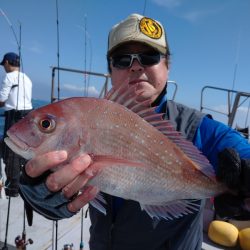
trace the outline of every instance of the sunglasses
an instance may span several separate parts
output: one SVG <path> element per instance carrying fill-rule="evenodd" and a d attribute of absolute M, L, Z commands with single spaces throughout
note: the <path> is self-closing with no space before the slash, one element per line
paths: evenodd
<path fill-rule="evenodd" d="M 151 66 L 159 63 L 161 59 L 165 57 L 166 56 L 158 52 L 149 52 L 151 53 L 132 54 L 126 54 L 114 56 L 110 58 L 111 62 L 113 67 L 117 68 L 122 69 L 130 68 L 132 64 L 134 59 L 137 59 L 139 63 L 143 66 Z"/>

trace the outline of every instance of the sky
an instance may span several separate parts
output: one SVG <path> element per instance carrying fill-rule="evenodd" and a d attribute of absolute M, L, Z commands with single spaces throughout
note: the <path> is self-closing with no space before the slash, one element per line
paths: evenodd
<path fill-rule="evenodd" d="M 107 70 L 106 58 L 108 33 L 112 26 L 133 13 L 143 14 L 159 21 L 165 26 L 171 53 L 171 60 L 169 80 L 175 81 L 178 87 L 175 100 L 192 107 L 200 109 L 202 88 L 207 85 L 240 91 L 250 92 L 250 28 L 250 0 L 70 0 L 0 0 L 1 11 L 0 16 L 0 58 L 8 51 L 18 52 L 18 40 L 22 57 L 23 71 L 33 80 L 33 98 L 50 101 L 51 93 L 52 72 L 51 67 L 61 66 L 60 67 L 106 74 Z M 57 87 L 59 75 L 60 93 L 60 98 L 85 94 L 84 87 L 88 86 L 88 95 L 98 96 L 104 82 L 104 78 L 96 77 L 62 71 L 56 72 L 54 80 Z M 225 112 L 227 103 L 227 93 L 206 88 L 203 93 L 204 105 Z M 241 127 L 250 122 L 247 116 L 249 100 L 244 102 L 240 110 Z M 169 96 L 171 97 L 173 89 L 170 83 L 169 88 Z M 0 77 L 2 78 L 5 73 L 1 66 Z M 54 95 L 59 95 L 56 91 Z"/>

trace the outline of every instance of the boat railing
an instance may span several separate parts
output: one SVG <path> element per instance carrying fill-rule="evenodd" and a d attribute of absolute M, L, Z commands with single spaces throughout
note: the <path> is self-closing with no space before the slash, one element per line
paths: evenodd
<path fill-rule="evenodd" d="M 229 89 L 217 87 L 209 85 L 207 85 L 202 88 L 201 93 L 200 107 L 200 111 L 208 110 L 209 111 L 213 111 L 213 112 L 222 114 L 227 116 L 227 124 L 231 127 L 233 126 L 236 116 L 236 114 L 240 107 L 248 100 L 249 102 L 246 121 L 248 117 L 250 105 L 250 93 L 246 92 Z M 208 91 L 209 90 L 214 90 L 223 92 L 227 94 L 227 112 L 223 112 L 205 105 L 205 95 Z M 249 136 L 249 131 L 248 127 L 240 129 L 247 132 L 243 133 L 246 138 L 250 137 Z"/>
<path fill-rule="evenodd" d="M 95 76 L 104 78 L 104 82 L 103 87 L 100 93 L 100 96 L 98 97 L 101 97 L 107 93 L 108 89 L 108 85 L 110 77 L 110 75 L 109 74 L 101 73 L 94 72 L 81 70 L 68 68 L 58 67 L 52 67 L 52 74 L 51 93 L 51 103 L 59 99 L 59 97 L 56 97 L 55 94 L 55 72 L 58 71 L 64 71 L 68 72 L 75 73 L 92 76 Z M 58 80 L 57 92 L 59 93 L 60 91 L 60 83 Z"/>
<path fill-rule="evenodd" d="M 60 99 L 59 95 L 60 91 L 60 81 L 58 81 L 56 89 L 55 82 L 56 72 L 62 71 L 74 73 L 91 76 L 95 76 L 99 77 L 104 78 L 104 83 L 100 92 L 99 96 L 100 98 L 105 96 L 109 89 L 110 77 L 110 75 L 106 73 L 100 73 L 89 71 L 80 70 L 76 69 L 60 67 L 51 67 L 52 69 L 52 73 L 51 92 L 51 103 L 56 101 Z M 178 88 L 176 81 L 170 80 L 166 83 L 168 83 L 168 99 L 170 100 L 174 100 L 176 96 Z M 57 98 L 55 93 L 57 91 Z"/>

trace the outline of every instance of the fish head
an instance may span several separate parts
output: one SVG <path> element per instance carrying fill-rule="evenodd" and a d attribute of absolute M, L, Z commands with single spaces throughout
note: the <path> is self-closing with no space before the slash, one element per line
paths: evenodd
<path fill-rule="evenodd" d="M 59 150 L 66 150 L 69 154 L 78 150 L 84 145 L 84 139 L 86 139 L 86 135 L 84 127 L 81 127 L 81 131 L 79 133 L 79 121 L 76 112 L 76 106 L 74 100 L 68 99 L 44 106 L 30 112 L 22 119 L 13 125 L 7 132 L 7 137 L 4 139 L 6 144 L 16 153 L 28 160 L 36 156 L 50 151 Z"/>

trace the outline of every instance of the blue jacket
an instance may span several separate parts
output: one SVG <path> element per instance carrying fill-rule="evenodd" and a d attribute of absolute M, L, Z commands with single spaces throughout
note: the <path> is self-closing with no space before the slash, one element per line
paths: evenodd
<path fill-rule="evenodd" d="M 238 132 L 230 127 L 222 123 L 215 120 L 211 119 L 207 116 L 204 116 L 201 120 L 200 124 L 198 126 L 194 136 L 192 140 L 193 144 L 205 155 L 213 166 L 216 172 L 217 170 L 217 156 L 219 152 L 226 148 L 234 148 L 239 154 L 241 158 L 250 159 L 250 145 L 248 141 Z M 165 109 L 167 102 L 167 95 L 165 94 L 158 103 L 158 107 L 156 108 L 156 112 L 160 113 L 161 112 L 165 113 Z"/>
<path fill-rule="evenodd" d="M 203 153 L 209 160 L 214 167 L 216 172 L 217 168 L 217 154 L 225 148 L 234 148 L 239 154 L 241 158 L 250 159 L 250 145 L 246 139 L 239 133 L 235 130 L 231 128 L 220 122 L 211 119 L 207 117 L 204 117 L 200 125 L 197 129 L 195 138 L 194 138 L 193 142 Z"/>

